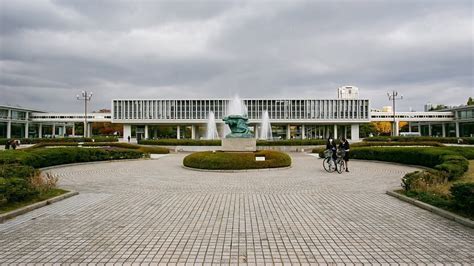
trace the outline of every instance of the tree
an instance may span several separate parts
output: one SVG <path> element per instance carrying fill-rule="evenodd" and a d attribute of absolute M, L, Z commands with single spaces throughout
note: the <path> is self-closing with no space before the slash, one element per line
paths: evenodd
<path fill-rule="evenodd" d="M 473 101 L 472 97 L 469 97 L 467 104 L 468 105 L 474 105 L 474 99 Z"/>
<path fill-rule="evenodd" d="M 377 130 L 377 133 L 380 135 L 385 135 L 389 136 L 391 132 L 392 128 L 391 122 L 374 122 L 374 124 Z"/>
<path fill-rule="evenodd" d="M 365 123 L 360 125 L 360 137 L 364 138 L 368 137 L 372 132 L 373 135 L 377 135 L 378 132 L 376 127 L 375 124 L 376 123 Z"/>

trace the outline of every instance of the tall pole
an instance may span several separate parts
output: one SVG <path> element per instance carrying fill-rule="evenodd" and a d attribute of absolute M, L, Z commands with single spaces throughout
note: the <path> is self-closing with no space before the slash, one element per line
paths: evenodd
<path fill-rule="evenodd" d="M 392 136 L 397 136 L 398 132 L 395 131 L 397 131 L 396 110 L 395 111 L 396 105 L 396 100 L 400 100 L 403 99 L 403 95 L 398 96 L 398 92 L 394 91 L 391 92 L 393 93 L 387 93 L 389 100 L 392 100 L 393 121 L 392 132 Z"/>
<path fill-rule="evenodd" d="M 93 92 L 82 91 L 81 94 L 76 96 L 77 100 L 83 100 L 84 102 L 84 128 L 83 133 L 84 131 L 84 137 L 88 137 L 89 134 L 88 133 L 87 114 L 87 102 L 91 100 L 93 94 L 91 93 Z"/>

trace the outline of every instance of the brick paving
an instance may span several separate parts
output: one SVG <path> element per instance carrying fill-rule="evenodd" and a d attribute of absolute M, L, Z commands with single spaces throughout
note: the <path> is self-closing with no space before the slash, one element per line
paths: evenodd
<path fill-rule="evenodd" d="M 370 263 L 374 264 L 397 263 L 415 264 L 430 263 L 474 263 L 474 230 L 468 228 L 386 195 L 385 190 L 399 186 L 401 175 L 414 169 L 410 167 L 359 161 L 351 162 L 351 173 L 341 174 L 324 172 L 321 161 L 311 156 L 293 153 L 293 168 L 284 170 L 234 173 L 215 173 L 191 171 L 181 168 L 182 154 L 172 154 L 156 160 L 113 162 L 59 168 L 50 171 L 60 177 L 60 186 L 78 191 L 79 195 L 34 211 L 0 224 L 0 262 L 4 264 L 37 263 L 93 263 L 250 264 L 345 264 Z"/>

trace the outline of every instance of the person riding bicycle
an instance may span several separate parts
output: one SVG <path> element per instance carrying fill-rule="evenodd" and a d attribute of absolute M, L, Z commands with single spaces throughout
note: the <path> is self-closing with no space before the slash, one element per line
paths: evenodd
<path fill-rule="evenodd" d="M 326 145 L 326 149 L 332 151 L 332 158 L 337 172 L 337 166 L 336 162 L 337 156 L 337 147 L 333 139 L 331 138 L 329 138 Z"/>
<path fill-rule="evenodd" d="M 341 143 L 339 145 L 339 149 L 344 150 L 344 155 L 343 160 L 345 161 L 346 171 L 347 172 L 349 172 L 348 168 L 349 154 L 350 149 L 350 145 L 346 138 L 342 137 L 344 138 L 341 138 Z"/>

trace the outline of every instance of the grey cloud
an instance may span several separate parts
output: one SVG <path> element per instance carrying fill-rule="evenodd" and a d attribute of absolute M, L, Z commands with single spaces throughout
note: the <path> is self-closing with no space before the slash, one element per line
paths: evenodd
<path fill-rule="evenodd" d="M 473 8 L 470 1 L 366 1 L 291 1 L 285 2 L 195 1 L 9 1 L 0 1 L 0 72 L 1 101 L 55 111 L 81 111 L 81 106 L 75 103 L 74 95 L 84 87 L 95 91 L 93 106 L 98 109 L 109 106 L 112 98 L 228 97 L 236 93 L 244 97 L 302 97 L 335 98 L 337 87 L 348 84 L 360 87 L 362 96 L 371 99 L 373 107 L 387 106 L 386 92 L 394 88 L 407 96 L 400 104 L 405 110 L 411 107 L 420 110 L 425 102 L 462 104 L 473 92 L 472 16 Z"/>

